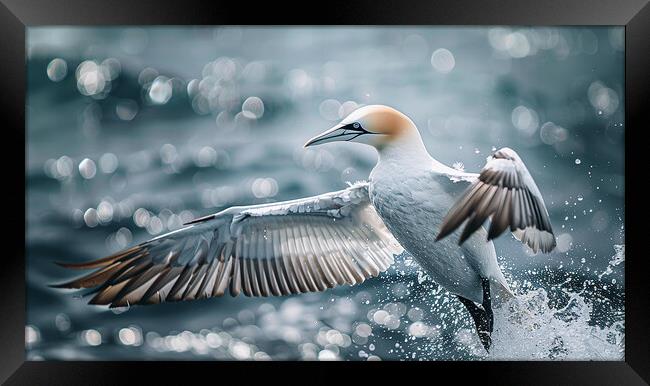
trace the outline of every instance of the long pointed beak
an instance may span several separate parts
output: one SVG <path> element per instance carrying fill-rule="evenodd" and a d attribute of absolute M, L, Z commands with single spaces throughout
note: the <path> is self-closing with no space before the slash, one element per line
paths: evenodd
<path fill-rule="evenodd" d="M 349 141 L 363 134 L 368 132 L 364 130 L 359 128 L 354 128 L 349 123 L 348 125 L 338 124 L 332 128 L 314 137 L 305 143 L 304 147 L 307 147 L 331 142 L 340 141 Z"/>

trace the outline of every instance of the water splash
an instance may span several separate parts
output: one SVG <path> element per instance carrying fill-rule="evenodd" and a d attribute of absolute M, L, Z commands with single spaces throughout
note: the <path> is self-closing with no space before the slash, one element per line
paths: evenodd
<path fill-rule="evenodd" d="M 594 326 L 591 322 L 592 306 L 584 295 L 563 290 L 570 297 L 565 307 L 553 308 L 547 291 L 540 287 L 521 295 L 504 307 L 495 311 L 495 328 L 491 352 L 486 359 L 499 360 L 624 360 L 624 322 L 620 320 L 607 327 Z"/>
<path fill-rule="evenodd" d="M 611 274 L 613 272 L 613 268 L 625 261 L 625 245 L 624 244 L 620 245 L 614 245 L 615 255 L 611 258 L 605 271 L 598 275 L 598 279 L 602 279 L 603 276 Z"/>
<path fill-rule="evenodd" d="M 605 271 L 598 275 L 598 280 L 588 278 L 580 283 L 575 277 L 569 276 L 561 283 L 549 286 L 548 290 L 542 287 L 536 287 L 529 283 L 525 289 L 520 289 L 517 298 L 495 311 L 495 329 L 491 354 L 485 359 L 504 360 L 533 360 L 540 359 L 563 360 L 624 360 L 625 330 L 623 299 L 613 300 L 603 296 L 603 291 L 608 291 L 610 284 L 602 281 L 603 276 L 612 274 L 625 259 L 625 244 L 614 245 L 615 253 L 610 260 Z"/>

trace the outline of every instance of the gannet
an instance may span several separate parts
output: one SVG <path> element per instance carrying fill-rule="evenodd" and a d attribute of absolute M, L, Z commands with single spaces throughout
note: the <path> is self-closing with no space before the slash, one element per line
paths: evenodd
<path fill-rule="evenodd" d="M 379 157 L 367 181 L 354 183 L 345 189 L 290 201 L 234 207 L 191 221 L 183 227 L 102 259 L 81 263 L 62 263 L 63 267 L 95 270 L 85 276 L 57 286 L 61 288 L 89 288 L 94 297 L 88 303 L 113 307 L 205 298 L 224 295 L 277 296 L 321 291 L 340 285 L 358 284 L 387 270 L 397 256 L 407 251 L 435 282 L 457 297 L 470 313 L 483 346 L 489 350 L 493 328 L 492 300 L 513 297 L 512 292 L 498 264 L 492 240 L 509 228 L 518 239 L 534 251 L 550 252 L 556 243 L 542 195 L 526 167 L 514 149 L 503 148 L 493 153 L 480 173 L 467 173 L 445 165 L 430 156 L 413 121 L 398 110 L 382 105 L 371 105 L 358 108 L 337 125 L 308 141 L 304 147 L 339 141 L 355 142 L 375 147 Z M 490 218 L 489 231 L 482 224 Z"/>

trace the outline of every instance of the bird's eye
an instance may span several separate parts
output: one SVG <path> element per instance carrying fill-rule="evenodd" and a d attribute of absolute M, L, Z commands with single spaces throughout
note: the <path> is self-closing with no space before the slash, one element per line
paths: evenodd
<path fill-rule="evenodd" d="M 353 122 L 353 128 L 358 129 L 360 127 L 359 123 L 355 122 L 354 124 Z"/>

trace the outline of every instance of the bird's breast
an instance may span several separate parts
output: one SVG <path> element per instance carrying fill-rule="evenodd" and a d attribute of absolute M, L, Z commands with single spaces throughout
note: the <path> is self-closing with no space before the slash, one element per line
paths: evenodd
<path fill-rule="evenodd" d="M 441 187 L 426 176 L 419 176 L 405 176 L 394 178 L 375 178 L 370 181 L 369 192 L 370 200 L 381 218 L 389 229 L 401 243 L 410 244 L 414 242 L 421 242 L 431 239 L 433 232 L 439 228 L 443 218 L 450 206 L 451 200 Z"/>
<path fill-rule="evenodd" d="M 371 201 L 377 212 L 389 230 L 406 251 L 411 254 L 436 282 L 451 292 L 461 294 L 474 293 L 478 285 L 477 276 L 455 241 L 446 239 L 436 242 L 435 238 L 444 217 L 451 205 L 451 197 L 435 181 L 420 177 L 405 177 L 400 180 L 373 180 L 368 188 Z"/>

